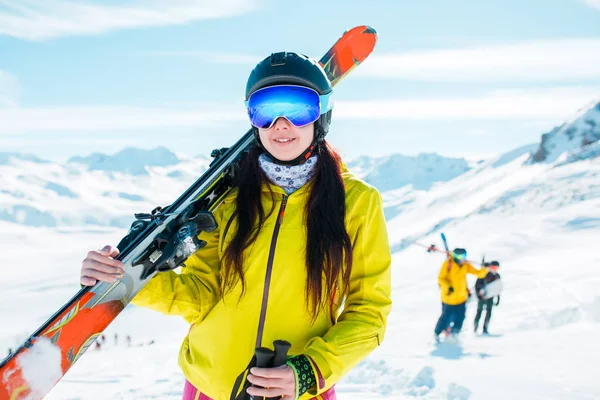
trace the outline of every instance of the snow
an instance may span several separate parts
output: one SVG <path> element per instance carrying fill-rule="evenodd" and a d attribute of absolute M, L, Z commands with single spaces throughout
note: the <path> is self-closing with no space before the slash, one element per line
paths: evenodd
<path fill-rule="evenodd" d="M 23 378 L 27 382 L 31 392 L 30 397 L 33 399 L 38 398 L 48 392 L 62 376 L 61 363 L 61 353 L 59 348 L 55 346 L 47 338 L 41 338 L 35 341 L 32 347 L 18 357 L 18 363 L 22 371 Z"/>
<path fill-rule="evenodd" d="M 600 399 L 600 384 L 595 366 L 600 349 L 600 285 L 598 241 L 600 234 L 600 153 L 597 143 L 562 153 L 553 161 L 530 163 L 530 145 L 475 165 L 448 181 L 442 180 L 420 191 L 400 177 L 392 189 L 383 193 L 390 240 L 393 249 L 392 282 L 393 305 L 384 342 L 336 385 L 339 400 L 409 399 L 505 399 L 509 398 Z M 14 158 L 1 167 L 3 185 L 0 198 L 0 252 L 3 256 L 0 286 L 0 349 L 14 348 L 78 290 L 79 266 L 87 250 L 117 243 L 126 232 L 127 212 L 147 211 L 171 200 L 189 184 L 207 162 L 193 157 L 173 166 L 150 168 L 148 176 L 115 175 L 47 162 L 43 168 L 30 160 Z M 46 399 L 181 399 L 184 379 L 176 362 L 180 346 L 189 326 L 181 319 L 130 306 L 105 331 L 106 340 L 99 351 L 92 346 L 52 390 Z M 465 247 L 476 266 L 482 258 L 500 260 L 504 288 L 499 306 L 494 308 L 488 337 L 472 333 L 476 303 L 470 300 L 460 341 L 434 344 L 433 329 L 441 310 L 437 277 L 444 255 L 426 252 L 423 247 L 434 243 L 441 247 L 440 232 L 446 233 L 450 247 Z M 56 226 L 14 222 L 5 215 L 20 205 L 41 206 L 40 210 L 55 219 Z M 76 197 L 62 196 L 47 189 L 48 181 L 69 189 Z M 374 171 L 374 159 L 363 157 L 362 172 Z M 191 179 L 168 177 L 177 170 Z M 468 276 L 469 287 L 474 286 L 474 277 Z M 122 219 L 122 225 L 104 222 Z M 131 334 L 131 347 L 124 339 Z M 95 220 L 89 223 L 81 215 Z"/>

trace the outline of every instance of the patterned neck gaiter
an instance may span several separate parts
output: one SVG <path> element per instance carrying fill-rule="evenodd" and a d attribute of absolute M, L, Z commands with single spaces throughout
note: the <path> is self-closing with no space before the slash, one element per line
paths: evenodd
<path fill-rule="evenodd" d="M 259 156 L 259 165 L 271 182 L 280 187 L 289 195 L 303 186 L 314 176 L 316 163 L 317 163 L 317 155 L 311 156 L 307 161 L 300 165 L 288 166 L 280 165 L 275 163 L 264 153 Z"/>

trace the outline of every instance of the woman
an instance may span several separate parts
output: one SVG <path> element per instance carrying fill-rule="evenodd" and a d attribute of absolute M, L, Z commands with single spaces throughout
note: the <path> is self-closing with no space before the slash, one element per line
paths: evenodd
<path fill-rule="evenodd" d="M 291 52 L 274 53 L 258 64 L 250 75 L 246 90 L 246 104 L 257 143 L 244 159 L 238 186 L 213 213 L 219 226 L 215 231 L 199 235 L 208 244 L 189 258 L 179 274 L 173 271 L 157 273 L 132 302 L 164 313 L 183 316 L 192 325 L 180 349 L 179 362 L 187 380 L 183 397 L 187 399 L 227 399 L 238 396 L 235 379 L 243 374 L 257 347 L 271 347 L 275 339 L 291 342 L 287 364 L 273 368 L 251 368 L 247 376 L 249 395 L 290 399 L 335 398 L 334 384 L 382 342 L 391 305 L 390 290 L 390 270 L 391 258 L 380 194 L 372 187 L 350 174 L 325 139 L 331 119 L 331 84 L 320 65 L 308 57 Z M 81 284 L 92 285 L 97 281 L 113 281 L 124 273 L 115 248 L 107 246 L 103 250 L 90 252 L 82 264 Z"/>

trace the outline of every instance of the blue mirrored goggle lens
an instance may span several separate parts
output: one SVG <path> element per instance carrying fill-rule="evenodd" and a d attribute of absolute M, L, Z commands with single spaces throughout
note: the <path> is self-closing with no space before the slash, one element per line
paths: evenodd
<path fill-rule="evenodd" d="M 246 103 L 248 114 L 252 125 L 259 128 L 269 128 L 278 118 L 283 117 L 290 121 L 294 126 L 299 127 L 305 126 L 316 121 L 319 117 L 321 113 L 321 97 L 323 97 L 329 103 L 329 95 L 325 96 L 320 96 L 317 92 L 309 88 L 298 86 L 289 86 L 274 86 L 261 89 L 252 94 Z"/>

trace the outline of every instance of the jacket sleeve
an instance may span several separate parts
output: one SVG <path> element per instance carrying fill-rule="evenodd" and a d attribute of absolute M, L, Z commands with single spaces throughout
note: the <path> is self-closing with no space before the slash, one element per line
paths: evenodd
<path fill-rule="evenodd" d="M 324 336 L 311 339 L 306 346 L 304 352 L 316 366 L 317 373 L 317 385 L 308 391 L 314 397 L 331 387 L 378 346 L 382 343 L 386 327 L 387 317 L 391 309 L 391 255 L 381 196 L 374 188 L 366 193 L 362 194 L 368 198 L 360 202 L 361 214 L 355 234 L 349 232 L 353 245 L 353 262 L 349 286 L 343 310 L 337 321 Z"/>
<path fill-rule="evenodd" d="M 220 226 L 210 233 L 202 232 L 198 237 L 208 243 L 189 257 L 185 262 L 179 274 L 172 270 L 158 273 L 146 284 L 134 298 L 132 302 L 135 305 L 149 308 L 167 315 L 176 315 L 181 316 L 190 323 L 194 323 L 204 318 L 220 298 L 220 261 L 218 253 L 219 234 Z"/>
<path fill-rule="evenodd" d="M 487 268 L 476 269 L 471 263 L 467 263 L 468 273 L 475 275 L 479 278 L 484 278 L 488 273 L 489 272 Z"/>
<path fill-rule="evenodd" d="M 449 292 L 449 288 L 452 286 L 450 281 L 448 278 L 448 264 L 449 260 L 446 260 L 442 265 L 438 277 L 438 282 L 440 287 L 441 293 L 446 294 Z"/>

